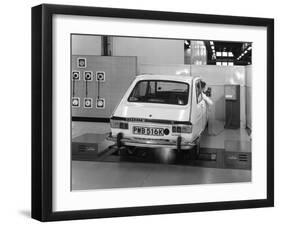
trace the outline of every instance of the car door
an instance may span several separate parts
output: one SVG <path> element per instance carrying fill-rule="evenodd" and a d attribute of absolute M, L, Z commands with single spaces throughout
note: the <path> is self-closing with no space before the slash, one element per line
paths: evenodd
<path fill-rule="evenodd" d="M 195 119 L 196 129 L 195 129 L 197 137 L 199 135 L 200 135 L 203 129 L 202 129 L 204 125 L 203 122 L 204 124 L 203 118 L 204 120 L 204 105 L 205 103 L 203 99 L 201 88 L 200 80 L 199 79 L 195 81 L 195 106 L 196 104 L 195 110 L 196 108 L 195 115 Z"/>

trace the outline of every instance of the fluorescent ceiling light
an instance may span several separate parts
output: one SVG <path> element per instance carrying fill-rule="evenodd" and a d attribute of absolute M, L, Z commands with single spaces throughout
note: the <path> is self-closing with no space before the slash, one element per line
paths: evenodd
<path fill-rule="evenodd" d="M 233 53 L 232 52 L 228 52 L 228 56 L 231 57 L 233 57 Z"/>
<path fill-rule="evenodd" d="M 227 66 L 227 62 L 222 62 L 222 66 Z"/>

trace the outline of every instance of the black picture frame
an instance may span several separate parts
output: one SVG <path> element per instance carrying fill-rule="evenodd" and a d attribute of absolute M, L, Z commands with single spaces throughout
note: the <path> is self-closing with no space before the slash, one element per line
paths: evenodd
<path fill-rule="evenodd" d="M 126 9 L 73 6 L 43 4 L 32 8 L 32 218 L 42 221 L 48 221 L 113 217 L 158 214 L 203 211 L 237 209 L 247 208 L 268 207 L 274 206 L 274 19 L 230 16 L 194 14 L 171 12 L 149 11 Z M 150 206 L 123 208 L 118 208 L 57 212 L 52 210 L 52 129 L 52 64 L 52 18 L 56 14 L 121 18 L 172 21 L 204 23 L 231 25 L 263 26 L 267 28 L 267 173 L 267 199 L 232 201 L 188 204 L 175 204 L 155 206 Z"/>

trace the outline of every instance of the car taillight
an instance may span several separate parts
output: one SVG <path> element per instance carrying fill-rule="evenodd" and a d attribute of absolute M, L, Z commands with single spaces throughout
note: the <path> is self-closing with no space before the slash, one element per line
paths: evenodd
<path fill-rule="evenodd" d="M 124 129 L 128 129 L 128 123 L 126 122 L 121 121 L 117 120 L 110 120 L 110 124 L 111 128 L 117 128 Z"/>
<path fill-rule="evenodd" d="M 175 125 L 177 126 L 172 126 L 172 132 L 175 133 L 192 133 L 192 125 Z"/>

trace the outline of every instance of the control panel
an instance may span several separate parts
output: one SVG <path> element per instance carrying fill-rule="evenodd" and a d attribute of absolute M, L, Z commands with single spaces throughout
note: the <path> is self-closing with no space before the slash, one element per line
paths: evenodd
<path fill-rule="evenodd" d="M 71 78 L 72 82 L 71 86 L 72 100 L 72 117 L 103 118 L 109 118 L 116 106 L 120 101 L 132 81 L 136 75 L 137 61 L 136 57 L 99 56 L 85 55 L 72 55 L 72 69 Z"/>

